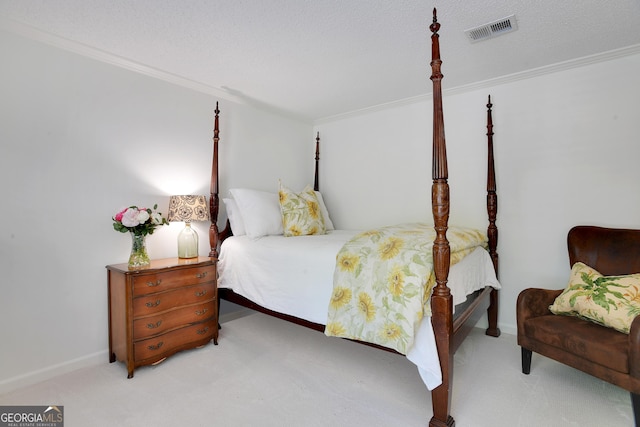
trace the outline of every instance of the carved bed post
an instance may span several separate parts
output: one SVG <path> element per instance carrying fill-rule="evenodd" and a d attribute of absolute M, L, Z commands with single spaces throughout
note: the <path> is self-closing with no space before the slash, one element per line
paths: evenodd
<path fill-rule="evenodd" d="M 492 259 L 496 273 L 498 275 L 498 256 L 497 252 L 498 230 L 496 225 L 497 209 L 497 203 L 496 184 L 494 160 L 492 110 L 491 96 L 489 94 L 487 106 L 487 126 L 488 148 L 487 203 L 487 209 L 489 224 L 487 232 L 489 244 L 489 253 Z"/>
<path fill-rule="evenodd" d="M 209 233 L 210 250 L 209 257 L 218 258 L 218 253 L 219 235 L 217 223 L 219 208 L 219 192 L 218 159 L 219 125 L 219 115 L 218 102 L 216 102 L 214 125 L 213 148 L 212 171 L 211 178 L 209 208 L 210 208 L 211 222 Z"/>
<path fill-rule="evenodd" d="M 319 144 L 320 140 L 319 133 L 318 131 L 316 139 L 315 158 L 315 166 L 314 185 L 314 189 L 315 191 L 319 191 L 319 171 L 318 173 L 319 165 Z"/>
<path fill-rule="evenodd" d="M 450 263 L 450 247 L 446 235 L 448 227 L 449 207 L 449 193 L 447 161 L 442 102 L 441 80 L 442 80 L 438 30 L 441 26 L 437 21 L 436 8 L 433 12 L 433 22 L 430 27 L 432 34 L 432 73 L 430 78 L 433 84 L 433 109 L 432 208 L 436 236 L 433 246 L 433 261 L 436 284 L 431 299 L 432 321 L 442 372 L 442 384 L 432 391 L 433 416 L 430 421 L 430 427 L 453 426 L 455 422 L 450 415 L 450 408 L 453 367 L 453 353 L 451 344 L 453 333 L 453 309 L 451 292 L 447 285 Z"/>
<path fill-rule="evenodd" d="M 491 97 L 489 94 L 488 98 L 487 109 L 488 165 L 487 186 L 487 209 L 489 224 L 487 232 L 488 240 L 489 253 L 492 259 L 496 276 L 499 277 L 499 262 L 497 250 L 498 236 L 498 230 L 496 223 L 498 204 L 496 189 L 496 183 L 494 159 L 493 138 L 492 107 Z M 489 325 L 486 331 L 487 335 L 496 337 L 500 335 L 500 331 L 497 326 L 498 310 L 498 290 L 492 289 L 490 297 L 490 305 L 487 311 Z"/>

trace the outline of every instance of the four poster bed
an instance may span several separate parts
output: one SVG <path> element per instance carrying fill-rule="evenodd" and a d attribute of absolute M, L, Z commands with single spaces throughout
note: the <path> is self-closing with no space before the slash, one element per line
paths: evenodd
<path fill-rule="evenodd" d="M 434 8 L 433 22 L 430 27 L 432 43 L 433 120 L 432 199 L 433 224 L 428 225 L 434 237 L 429 242 L 432 253 L 432 285 L 422 304 L 430 304 L 430 317 L 427 311 L 416 334 L 425 334 L 435 361 L 435 379 L 430 379 L 428 371 L 433 368 L 422 364 L 423 352 L 412 354 L 373 340 L 356 339 L 372 346 L 404 354 L 417 365 L 424 382 L 432 391 L 433 416 L 430 421 L 429 426 L 454 426 L 454 421 L 450 414 L 454 352 L 486 309 L 488 316 L 488 335 L 499 336 L 500 332 L 497 326 L 498 300 L 497 280 L 498 262 L 497 246 L 498 232 L 496 225 L 497 201 L 493 154 L 491 98 L 487 105 L 488 162 L 487 187 L 488 226 L 483 247 L 452 266 L 454 250 L 449 238 L 458 231 L 448 226 L 449 208 L 449 185 L 443 121 L 439 42 L 439 25 Z M 337 286 L 327 289 L 325 284 L 312 283 L 310 291 L 300 289 L 303 280 L 331 281 L 339 267 L 353 267 L 346 261 L 342 266 L 338 255 L 357 233 L 333 229 L 329 217 L 325 216 L 328 232 L 317 235 L 290 237 L 278 236 L 250 237 L 248 224 L 242 224 L 248 229 L 238 233 L 236 225 L 227 221 L 225 228 L 220 231 L 217 226 L 220 201 L 219 197 L 218 172 L 219 111 L 216 105 L 210 206 L 212 221 L 209 235 L 211 248 L 210 257 L 219 258 L 219 297 L 237 304 L 336 336 L 355 337 L 330 331 L 327 310 L 339 305 L 337 295 L 356 293 Z M 453 291 L 475 253 L 480 257 L 484 278 L 471 289 Z M 323 207 L 318 185 L 319 134 L 316 144 L 314 191 Z M 327 264 L 315 270 L 317 264 L 305 264 L 310 256 Z M 277 249 L 276 241 L 288 240 L 287 249 Z M 225 199 L 228 216 L 232 217 L 232 202 Z M 299 266 L 298 273 L 287 276 L 292 265 Z M 244 196 L 241 190 L 231 191 L 234 197 Z M 421 347 L 424 342 L 416 338 L 414 347 Z M 295 287 L 286 287 L 286 282 L 295 282 Z M 254 271 L 255 264 L 267 267 Z M 325 254 L 318 254 L 315 249 L 324 250 Z M 264 253 L 273 258 L 262 259 Z M 286 262 L 286 268 L 277 262 Z M 272 280 L 266 276 L 276 275 Z"/>

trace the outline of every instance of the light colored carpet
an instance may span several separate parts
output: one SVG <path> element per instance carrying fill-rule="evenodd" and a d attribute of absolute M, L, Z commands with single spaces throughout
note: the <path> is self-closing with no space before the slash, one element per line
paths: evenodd
<path fill-rule="evenodd" d="M 423 385 L 414 366 L 401 356 L 336 338 L 260 314 L 253 314 L 223 323 L 218 346 L 211 345 L 177 354 L 158 365 L 136 369 L 134 379 L 127 379 L 125 365 L 119 362 L 83 369 L 0 396 L 0 405 L 64 405 L 65 427 L 104 426 L 158 427 L 197 426 L 426 426 L 432 414 L 430 394 Z M 630 397 L 626 391 L 534 354 L 531 374 L 527 377 L 520 372 L 520 351 L 514 336 L 486 337 L 481 329 L 475 329 L 456 353 L 452 412 L 458 427 L 476 427 L 633 426 Z"/>

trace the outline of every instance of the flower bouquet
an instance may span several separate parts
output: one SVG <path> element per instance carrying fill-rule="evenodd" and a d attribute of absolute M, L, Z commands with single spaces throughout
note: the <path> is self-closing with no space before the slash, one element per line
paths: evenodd
<path fill-rule="evenodd" d="M 132 249 L 129 261 L 129 268 L 135 268 L 149 266 L 150 260 L 146 251 L 145 236 L 152 234 L 158 226 L 167 225 L 168 222 L 157 209 L 157 203 L 152 209 L 146 208 L 140 208 L 136 206 L 131 206 L 120 211 L 113 217 L 113 228 L 117 231 L 124 233 L 129 232 L 132 239 Z"/>

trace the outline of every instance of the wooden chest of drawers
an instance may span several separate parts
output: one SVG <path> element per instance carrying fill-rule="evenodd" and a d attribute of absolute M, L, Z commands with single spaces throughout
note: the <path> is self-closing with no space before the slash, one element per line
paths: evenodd
<path fill-rule="evenodd" d="M 108 275 L 109 326 L 109 362 L 122 361 L 127 364 L 128 378 L 132 378 L 136 367 L 156 363 L 179 351 L 203 345 L 212 340 L 217 346 L 218 330 L 218 311 L 216 273 L 216 260 L 208 257 L 201 257 L 190 259 L 172 258 L 152 261 L 150 266 L 139 270 L 129 270 L 127 264 L 107 265 Z"/>

